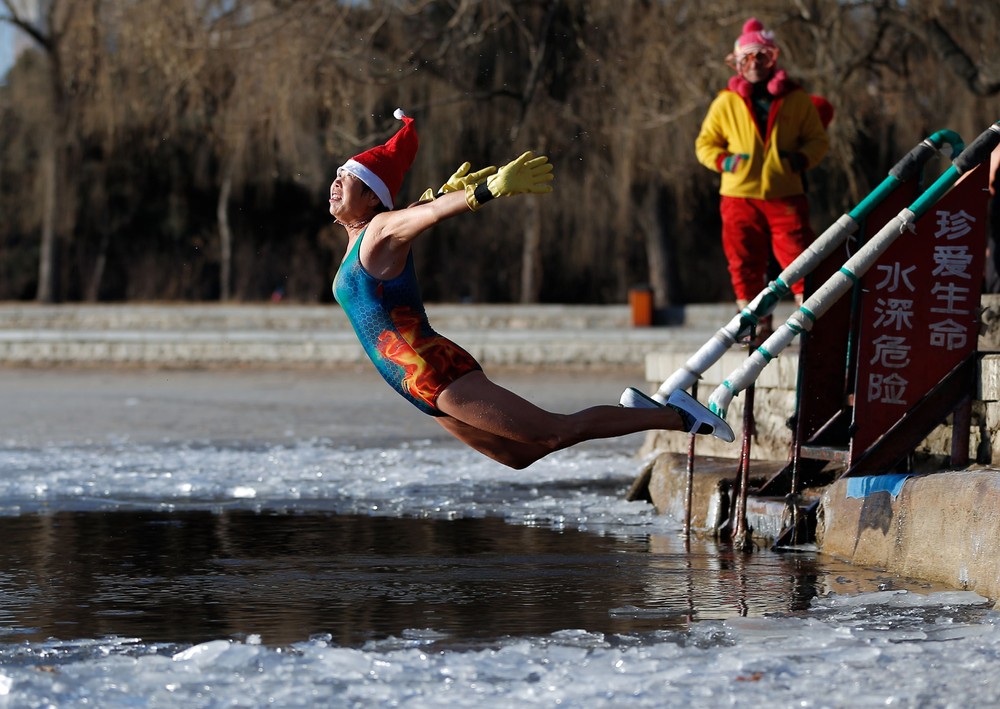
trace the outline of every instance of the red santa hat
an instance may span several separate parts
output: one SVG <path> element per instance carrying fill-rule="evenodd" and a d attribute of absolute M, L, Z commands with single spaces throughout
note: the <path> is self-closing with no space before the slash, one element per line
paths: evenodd
<path fill-rule="evenodd" d="M 397 108 L 394 113 L 395 118 L 403 121 L 404 125 L 383 145 L 374 147 L 349 159 L 340 169 L 347 171 L 359 179 L 376 193 L 382 203 L 389 209 L 393 208 L 395 198 L 400 190 L 404 176 L 410 167 L 416 155 L 418 147 L 418 139 L 412 118 L 405 115 L 402 109 Z"/>

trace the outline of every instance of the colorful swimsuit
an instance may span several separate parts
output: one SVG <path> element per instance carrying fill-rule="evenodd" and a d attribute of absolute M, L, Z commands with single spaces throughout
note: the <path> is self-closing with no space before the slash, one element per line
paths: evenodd
<path fill-rule="evenodd" d="M 360 262 L 359 255 L 363 232 L 341 265 L 333 281 L 333 293 L 352 325 L 366 353 L 386 382 L 423 412 L 435 416 L 445 415 L 436 408 L 437 398 L 444 389 L 458 378 L 481 367 L 469 353 L 432 329 L 427 318 L 416 277 L 411 253 L 401 274 L 393 279 L 382 281 L 366 272 Z"/>

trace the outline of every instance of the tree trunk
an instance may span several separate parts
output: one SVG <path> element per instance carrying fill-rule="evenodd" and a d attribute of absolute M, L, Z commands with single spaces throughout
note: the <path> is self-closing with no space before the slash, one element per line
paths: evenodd
<path fill-rule="evenodd" d="M 56 224 L 58 217 L 56 205 L 58 170 L 58 142 L 54 139 L 50 139 L 45 147 L 40 162 L 42 197 L 42 217 L 36 300 L 41 303 L 53 303 L 56 298 L 56 271 L 57 249 Z"/>
<path fill-rule="evenodd" d="M 230 300 L 231 296 L 232 248 L 232 237 L 228 217 L 228 201 L 231 193 L 233 172 L 232 161 L 228 161 L 222 178 L 217 205 L 217 216 L 220 239 L 220 300 L 224 302 Z"/>
<path fill-rule="evenodd" d="M 632 195 L 635 149 L 635 132 L 628 124 L 621 128 L 615 164 L 615 175 L 614 184 L 616 203 L 616 211 L 614 235 L 613 270 L 616 282 L 617 295 L 619 302 L 625 302 L 629 289 L 635 284 L 629 283 L 628 247 L 633 221 L 634 206 L 632 202 Z"/>
<path fill-rule="evenodd" d="M 639 220 L 640 227 L 644 234 L 648 268 L 648 281 L 654 295 L 654 308 L 663 309 L 675 304 L 676 279 L 675 264 L 666 223 L 660 201 L 659 188 L 653 184 L 649 184 L 645 194 Z"/>
<path fill-rule="evenodd" d="M 524 218 L 525 231 L 522 252 L 520 303 L 538 303 L 540 296 L 543 273 L 541 253 L 541 226 L 540 211 L 537 198 L 530 198 L 525 201 Z"/>
<path fill-rule="evenodd" d="M 106 227 L 102 232 L 94 266 L 84 296 L 86 302 L 95 303 L 99 300 L 100 288 L 107 261 L 107 254 L 110 242 L 110 236 L 109 231 Z"/>

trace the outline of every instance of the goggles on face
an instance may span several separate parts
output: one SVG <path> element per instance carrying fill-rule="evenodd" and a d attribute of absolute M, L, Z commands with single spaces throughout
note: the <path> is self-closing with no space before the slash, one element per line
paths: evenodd
<path fill-rule="evenodd" d="M 726 58 L 726 63 L 733 69 L 738 71 L 749 63 L 754 62 L 761 64 L 766 68 L 774 65 L 777 59 L 779 53 L 777 48 L 760 47 L 756 47 L 731 54 Z"/>

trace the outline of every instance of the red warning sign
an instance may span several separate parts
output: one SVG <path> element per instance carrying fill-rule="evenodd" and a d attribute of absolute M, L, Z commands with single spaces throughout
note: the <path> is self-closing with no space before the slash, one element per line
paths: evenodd
<path fill-rule="evenodd" d="M 978 168 L 967 174 L 914 224 L 915 232 L 903 232 L 861 279 L 860 329 L 858 350 L 852 458 L 856 458 L 893 425 L 956 366 L 977 349 L 978 321 L 986 242 L 988 194 L 986 169 Z"/>

